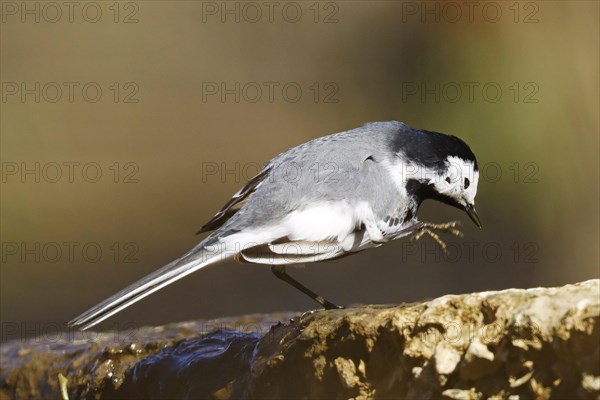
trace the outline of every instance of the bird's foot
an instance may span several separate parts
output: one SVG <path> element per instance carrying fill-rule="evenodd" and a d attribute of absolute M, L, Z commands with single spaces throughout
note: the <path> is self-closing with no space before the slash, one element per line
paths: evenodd
<path fill-rule="evenodd" d="M 303 312 L 300 317 L 302 319 L 306 317 L 314 314 L 320 311 L 325 310 L 344 309 L 347 307 L 337 305 L 327 301 L 325 301 L 325 304 L 323 309 L 311 310 Z"/>
<path fill-rule="evenodd" d="M 317 301 L 323 305 L 324 309 L 328 310 L 335 309 L 343 309 L 346 307 L 340 306 L 339 306 L 325 299 L 321 296 L 317 296 Z"/>
<path fill-rule="evenodd" d="M 461 221 L 451 221 L 451 222 L 439 224 L 424 222 L 423 226 L 431 230 L 436 230 L 449 233 L 455 236 L 460 237 L 464 236 L 462 232 L 456 228 L 462 225 Z"/>
<path fill-rule="evenodd" d="M 421 226 L 415 235 L 411 240 L 418 240 L 426 234 L 438 244 L 446 254 L 447 250 L 447 246 L 444 241 L 442 241 L 438 234 L 433 231 L 437 231 L 449 233 L 455 236 L 462 237 L 463 234 L 457 227 L 461 225 L 460 221 L 453 221 L 451 222 L 439 224 L 423 222 Z"/>

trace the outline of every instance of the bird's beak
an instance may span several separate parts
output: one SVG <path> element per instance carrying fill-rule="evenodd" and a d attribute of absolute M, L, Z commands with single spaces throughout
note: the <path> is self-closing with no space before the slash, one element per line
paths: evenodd
<path fill-rule="evenodd" d="M 482 225 L 480 219 L 477 214 L 473 204 L 467 204 L 464 208 L 465 211 L 473 222 L 477 225 L 479 229 L 482 229 Z"/>

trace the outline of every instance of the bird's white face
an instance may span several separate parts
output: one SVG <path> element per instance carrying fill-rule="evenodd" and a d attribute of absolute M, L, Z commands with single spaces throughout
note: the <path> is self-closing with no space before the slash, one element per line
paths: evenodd
<path fill-rule="evenodd" d="M 479 177 L 479 173 L 475 168 L 474 161 L 467 161 L 455 156 L 450 156 L 447 160 L 448 167 L 443 174 L 436 177 L 433 183 L 436 191 L 451 198 L 462 206 L 474 206 L 474 202 L 477 191 Z"/>

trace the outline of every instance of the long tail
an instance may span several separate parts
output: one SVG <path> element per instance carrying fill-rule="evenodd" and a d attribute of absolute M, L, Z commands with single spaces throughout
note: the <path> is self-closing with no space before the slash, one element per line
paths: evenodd
<path fill-rule="evenodd" d="M 83 330 L 88 329 L 156 291 L 188 275 L 197 270 L 209 265 L 223 260 L 221 251 L 207 250 L 200 244 L 185 255 L 148 275 L 115 294 L 97 305 L 91 308 L 69 322 L 68 326 L 76 326 Z"/>

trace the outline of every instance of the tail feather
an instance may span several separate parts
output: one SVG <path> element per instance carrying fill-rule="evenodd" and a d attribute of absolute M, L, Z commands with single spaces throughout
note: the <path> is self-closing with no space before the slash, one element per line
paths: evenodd
<path fill-rule="evenodd" d="M 68 326 L 76 326 L 83 330 L 88 329 L 156 291 L 204 267 L 221 260 L 220 253 L 208 252 L 199 246 L 177 260 L 176 260 L 159 269 L 139 280 L 83 313 L 69 322 Z"/>

